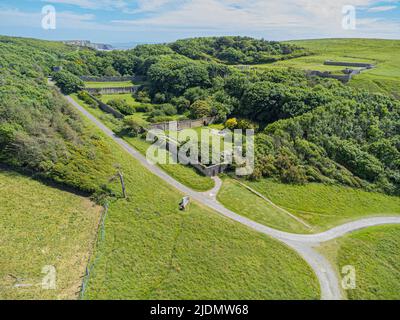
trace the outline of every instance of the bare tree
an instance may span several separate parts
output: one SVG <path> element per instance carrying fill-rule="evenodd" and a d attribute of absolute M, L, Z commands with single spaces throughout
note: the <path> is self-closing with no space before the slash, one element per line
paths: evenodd
<path fill-rule="evenodd" d="M 110 180 L 110 181 L 114 181 L 115 179 L 119 178 L 122 188 L 123 197 L 126 199 L 127 197 L 126 188 L 124 180 L 124 178 L 121 167 L 119 164 L 115 164 L 114 167 L 118 170 L 116 174 Z"/>

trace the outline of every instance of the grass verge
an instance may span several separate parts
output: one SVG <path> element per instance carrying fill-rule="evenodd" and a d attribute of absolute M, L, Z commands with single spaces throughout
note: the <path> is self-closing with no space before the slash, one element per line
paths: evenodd
<path fill-rule="evenodd" d="M 246 184 L 269 199 L 275 204 L 293 214 L 312 227 L 311 232 L 317 233 L 356 219 L 377 216 L 391 216 L 400 214 L 400 198 L 341 186 L 317 184 L 313 183 L 304 185 L 291 185 L 279 183 L 272 180 L 264 179 L 259 181 L 245 181 Z M 307 232 L 301 224 L 289 217 L 278 213 L 263 200 L 243 187 L 232 185 L 231 180 L 226 178 L 219 197 L 220 201 L 234 211 L 252 218 L 261 223 L 286 231 L 300 233 Z M 242 202 L 235 199 L 242 199 L 241 196 L 248 200 Z"/>
<path fill-rule="evenodd" d="M 326 254 L 336 267 L 339 273 L 346 266 L 353 266 L 356 271 L 356 289 L 344 292 L 350 300 L 400 300 L 400 258 L 398 254 L 400 251 L 400 226 L 379 226 L 353 233 L 333 242 L 327 244 L 319 249 Z"/>
<path fill-rule="evenodd" d="M 1 169 L 0 174 L 0 192 L 2 196 L 2 204 L 0 208 L 0 227 L 2 231 L 0 237 L 1 256 L 0 271 L 0 298 L 9 300 L 16 299 L 76 299 L 78 294 L 90 252 L 92 251 L 102 208 L 95 205 L 86 198 L 48 186 L 19 174 Z M 41 269 L 46 266 L 54 266 L 56 270 L 56 290 L 44 290 L 40 285 L 44 276 Z"/>

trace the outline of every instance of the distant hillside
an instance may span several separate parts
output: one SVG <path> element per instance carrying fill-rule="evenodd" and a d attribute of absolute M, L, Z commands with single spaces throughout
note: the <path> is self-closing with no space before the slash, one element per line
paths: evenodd
<path fill-rule="evenodd" d="M 265 66 L 266 68 L 275 67 L 292 67 L 304 70 L 314 70 L 338 72 L 344 67 L 331 67 L 322 65 L 327 60 L 357 62 L 365 62 L 374 64 L 377 67 L 353 78 L 349 85 L 354 87 L 366 89 L 367 91 L 388 94 L 400 99 L 400 53 L 400 40 L 366 39 L 322 39 L 320 40 L 311 40 L 291 41 L 286 43 L 296 46 L 303 47 L 313 52 L 313 55 L 274 63 Z"/>
<path fill-rule="evenodd" d="M 206 38 L 198 38 L 179 40 L 169 45 L 175 52 L 193 59 L 216 60 L 229 64 L 250 64 L 267 63 L 307 55 L 307 51 L 296 45 L 282 43 L 274 41 L 259 40 L 247 37 L 210 37 Z"/>

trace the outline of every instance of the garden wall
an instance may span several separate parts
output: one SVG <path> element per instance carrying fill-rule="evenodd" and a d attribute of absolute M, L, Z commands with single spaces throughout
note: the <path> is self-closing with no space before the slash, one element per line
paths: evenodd
<path fill-rule="evenodd" d="M 124 115 L 110 106 L 106 104 L 92 95 L 88 91 L 89 96 L 98 103 L 99 107 L 104 111 L 111 114 L 117 118 L 122 119 L 124 118 Z"/>
<path fill-rule="evenodd" d="M 204 117 L 204 118 L 193 120 L 183 120 L 177 121 L 177 129 L 178 131 L 186 129 L 196 128 L 200 127 L 207 126 L 213 123 L 217 119 L 214 117 Z M 170 122 L 164 122 L 160 123 L 156 123 L 149 126 L 149 130 L 156 130 L 156 129 L 165 131 L 169 130 L 169 126 Z"/>
<path fill-rule="evenodd" d="M 130 87 L 120 87 L 112 88 L 114 87 L 106 88 L 85 88 L 86 91 L 92 94 L 121 94 L 134 93 L 138 91 L 141 86 L 134 86 Z"/>
<path fill-rule="evenodd" d="M 343 62 L 331 61 L 329 60 L 324 62 L 325 65 L 335 66 L 339 66 L 352 67 L 366 68 L 370 69 L 374 67 L 374 65 L 367 63 L 348 62 Z"/>

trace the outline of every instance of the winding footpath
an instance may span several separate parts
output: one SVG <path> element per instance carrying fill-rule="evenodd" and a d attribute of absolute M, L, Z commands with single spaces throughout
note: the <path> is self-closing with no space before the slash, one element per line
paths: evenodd
<path fill-rule="evenodd" d="M 216 196 L 221 185 L 219 179 L 215 179 L 216 183 L 216 187 L 211 191 L 204 193 L 200 193 L 192 190 L 174 179 L 157 166 L 149 163 L 145 157 L 107 127 L 100 121 L 81 106 L 70 97 L 65 96 L 69 103 L 77 109 L 108 136 L 111 138 L 137 160 L 146 168 L 169 184 L 194 200 L 214 210 L 223 215 L 252 229 L 282 242 L 297 252 L 313 269 L 319 281 L 321 290 L 321 299 L 326 300 L 339 300 L 343 298 L 339 279 L 336 272 L 329 261 L 314 248 L 318 246 L 322 243 L 336 239 L 355 231 L 369 227 L 390 224 L 400 224 L 400 217 L 384 217 L 364 219 L 348 223 L 319 234 L 305 235 L 287 233 L 260 224 L 237 214 L 231 211 L 226 208 L 216 200 Z"/>

